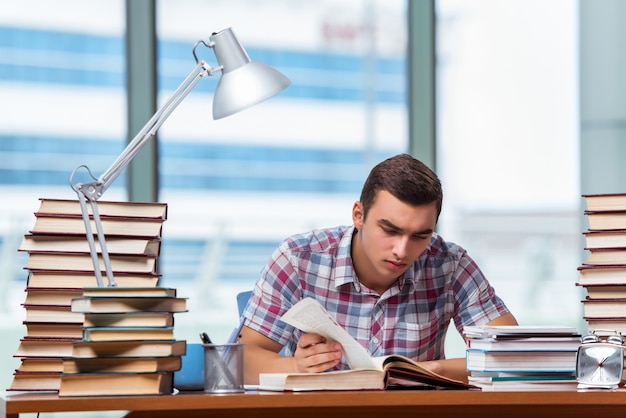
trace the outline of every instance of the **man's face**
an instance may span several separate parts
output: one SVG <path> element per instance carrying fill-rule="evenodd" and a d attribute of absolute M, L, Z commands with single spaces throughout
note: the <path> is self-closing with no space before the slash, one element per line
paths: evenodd
<path fill-rule="evenodd" d="M 425 250 L 434 231 L 437 219 L 437 208 L 435 203 L 418 206 L 412 206 L 402 202 L 386 191 L 382 190 L 377 195 L 373 205 L 367 214 L 367 218 L 363 220 L 363 208 L 360 202 L 355 203 L 353 210 L 353 222 L 358 231 L 356 235 L 352 254 L 357 274 L 361 283 L 374 290 L 385 290 L 397 280 Z"/>

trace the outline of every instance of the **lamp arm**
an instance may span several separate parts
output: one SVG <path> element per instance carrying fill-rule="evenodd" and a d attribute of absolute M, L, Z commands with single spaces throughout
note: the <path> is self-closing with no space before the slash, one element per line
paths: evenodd
<path fill-rule="evenodd" d="M 213 75 L 222 68 L 213 68 L 204 61 L 199 61 L 192 71 L 165 103 L 151 118 L 128 144 L 122 152 L 111 165 L 99 178 L 92 182 L 83 184 L 72 185 L 73 190 L 79 191 L 89 200 L 95 201 L 99 199 L 121 173 L 146 144 L 156 133 L 165 121 L 199 81 L 203 77 L 207 75 Z"/>
<path fill-rule="evenodd" d="M 193 55 L 197 65 L 181 84 L 129 143 L 108 169 L 97 179 L 86 165 L 78 166 L 70 177 L 70 186 L 77 194 L 81 207 L 81 211 L 94 268 L 94 272 L 98 286 L 103 286 L 100 258 L 93 235 L 91 225 L 92 219 L 95 226 L 101 256 L 110 286 L 116 286 L 111 267 L 101 220 L 99 215 L 97 201 L 152 137 L 174 110 L 190 92 L 202 77 L 220 72 L 226 75 L 234 73 L 238 69 L 252 62 L 230 28 L 213 34 L 208 41 L 197 41 L 193 48 Z M 277 93 L 289 85 L 290 81 L 281 74 L 272 69 L 267 69 L 263 65 L 250 66 L 236 78 L 247 86 L 239 89 L 242 94 L 246 90 L 252 90 L 256 93 L 242 102 L 236 101 L 230 102 L 223 99 L 218 101 L 220 111 L 215 112 L 217 92 L 227 90 L 220 82 L 214 98 L 214 118 L 220 118 L 237 112 L 268 97 Z M 218 67 L 212 67 L 204 61 L 198 60 L 195 50 L 200 44 L 213 49 L 218 62 Z M 80 168 L 85 168 L 93 181 L 87 183 L 74 183 L 74 176 Z M 262 89 L 248 88 L 251 81 L 256 85 L 262 85 Z M 87 201 L 89 201 L 92 214 L 88 210 Z"/>
<path fill-rule="evenodd" d="M 70 178 L 70 185 L 77 194 L 85 227 L 97 284 L 100 287 L 104 286 L 98 252 L 92 231 L 90 215 L 86 202 L 89 201 L 101 255 L 109 286 L 116 286 L 109 256 L 106 246 L 106 241 L 97 205 L 97 201 L 149 140 L 155 135 L 157 131 L 174 110 L 190 92 L 203 76 L 212 75 L 221 70 L 221 67 L 213 68 L 204 61 L 197 61 L 196 65 L 187 77 L 163 105 L 129 143 L 123 151 L 112 164 L 97 180 L 87 166 L 82 165 L 75 169 Z M 95 181 L 83 184 L 73 184 L 73 177 L 80 168 L 84 168 Z"/>

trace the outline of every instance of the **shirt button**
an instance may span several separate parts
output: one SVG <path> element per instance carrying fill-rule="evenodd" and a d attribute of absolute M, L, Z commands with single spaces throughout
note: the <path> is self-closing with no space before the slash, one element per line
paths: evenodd
<path fill-rule="evenodd" d="M 378 344 L 379 341 L 378 340 L 376 337 L 373 337 L 372 340 L 373 343 Z"/>

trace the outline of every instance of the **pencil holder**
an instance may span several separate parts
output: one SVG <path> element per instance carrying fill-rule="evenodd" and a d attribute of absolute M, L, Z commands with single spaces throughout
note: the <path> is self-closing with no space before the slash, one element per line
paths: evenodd
<path fill-rule="evenodd" d="M 203 344 L 204 350 L 204 392 L 211 393 L 219 393 L 244 392 L 243 376 L 244 368 L 244 345 L 239 343 L 232 343 L 230 344 Z"/>

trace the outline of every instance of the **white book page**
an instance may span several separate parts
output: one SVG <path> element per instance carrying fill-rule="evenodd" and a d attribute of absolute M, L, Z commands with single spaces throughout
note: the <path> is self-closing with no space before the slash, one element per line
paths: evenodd
<path fill-rule="evenodd" d="M 368 368 L 380 368 L 380 365 L 375 362 L 365 348 L 360 345 L 346 330 L 342 328 L 328 312 L 315 300 L 311 298 L 304 298 L 287 311 L 281 318 L 281 320 L 305 332 L 322 335 L 328 339 L 336 341 L 342 345 L 345 358 L 351 369 Z"/>
<path fill-rule="evenodd" d="M 520 334 L 526 334 L 540 336 L 543 334 L 560 334 L 564 336 L 571 335 L 577 335 L 578 333 L 576 328 L 571 326 L 547 325 L 534 325 L 528 326 L 512 325 L 490 326 L 484 325 L 482 326 L 465 326 L 463 330 L 464 335 L 471 337 L 478 337 L 482 338 Z"/>

